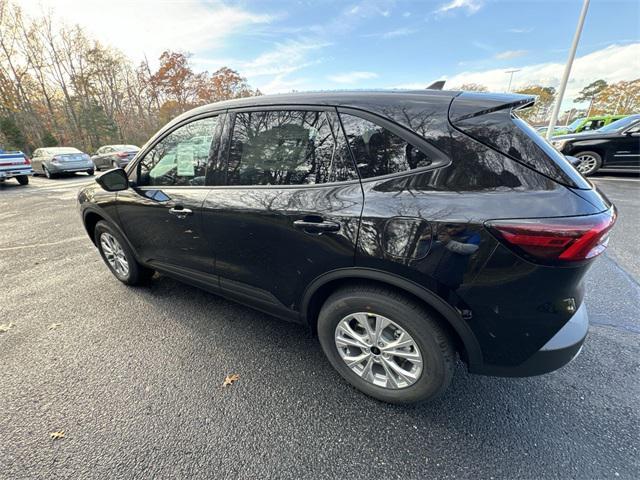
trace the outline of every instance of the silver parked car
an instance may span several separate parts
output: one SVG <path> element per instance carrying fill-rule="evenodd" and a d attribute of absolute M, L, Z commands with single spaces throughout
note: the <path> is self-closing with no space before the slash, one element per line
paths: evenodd
<path fill-rule="evenodd" d="M 52 178 L 59 174 L 64 173 L 84 172 L 90 175 L 94 175 L 94 165 L 89 155 L 73 147 L 52 147 L 48 148 L 42 148 L 35 150 L 31 162 L 35 174 L 44 174 L 48 178 Z"/>
<path fill-rule="evenodd" d="M 96 169 L 98 170 L 114 168 L 124 168 L 137 153 L 139 151 L 139 147 L 132 145 L 105 145 L 97 150 L 95 154 L 91 157 Z"/>

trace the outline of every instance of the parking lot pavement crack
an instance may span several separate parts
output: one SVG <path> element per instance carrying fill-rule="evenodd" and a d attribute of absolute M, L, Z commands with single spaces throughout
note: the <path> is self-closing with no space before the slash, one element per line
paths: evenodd
<path fill-rule="evenodd" d="M 613 328 L 614 329 L 636 334 L 640 334 L 640 327 L 632 325 L 624 324 L 617 324 L 611 323 L 607 321 L 599 321 L 598 317 L 590 316 L 590 323 L 597 326 Z"/>
<path fill-rule="evenodd" d="M 635 288 L 640 298 L 640 284 L 637 279 L 624 268 L 613 255 L 606 254 L 604 258 L 612 264 Z"/>

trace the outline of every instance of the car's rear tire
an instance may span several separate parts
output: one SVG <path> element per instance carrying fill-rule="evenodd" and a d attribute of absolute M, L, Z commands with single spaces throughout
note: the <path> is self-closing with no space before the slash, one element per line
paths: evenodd
<path fill-rule="evenodd" d="M 52 174 L 46 166 L 43 166 L 43 171 L 46 178 L 50 179 L 54 178 L 54 174 Z"/>
<path fill-rule="evenodd" d="M 576 165 L 576 169 L 585 176 L 588 176 L 596 172 L 602 165 L 602 159 L 599 153 L 591 151 L 585 151 L 581 152 L 572 154 L 581 161 Z"/>
<path fill-rule="evenodd" d="M 90 171 L 89 169 L 86 173 L 88 174 L 86 175 L 93 176 L 95 172 L 94 171 L 92 168 Z"/>
<path fill-rule="evenodd" d="M 95 227 L 94 239 L 100 253 L 105 263 L 117 279 L 128 285 L 138 285 L 146 282 L 153 275 L 154 271 L 139 264 L 135 258 L 133 252 L 126 241 L 118 231 L 106 221 L 98 221 Z"/>
<path fill-rule="evenodd" d="M 28 185 L 29 183 L 29 177 L 25 175 L 20 175 L 22 176 L 17 176 L 16 179 L 20 185 Z"/>
<path fill-rule="evenodd" d="M 451 338 L 429 311 L 417 302 L 393 290 L 374 286 L 356 285 L 335 291 L 323 304 L 318 319 L 318 336 L 324 352 L 332 365 L 349 383 L 364 393 L 379 400 L 392 403 L 405 404 L 434 399 L 441 395 L 449 386 L 455 369 L 455 350 Z"/>

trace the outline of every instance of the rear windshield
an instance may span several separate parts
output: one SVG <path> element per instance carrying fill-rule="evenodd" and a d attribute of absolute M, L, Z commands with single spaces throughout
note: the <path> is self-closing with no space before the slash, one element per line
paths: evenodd
<path fill-rule="evenodd" d="M 585 119 L 584 116 L 583 118 L 579 118 L 575 120 L 565 128 L 570 131 L 575 131 L 581 124 Z"/>
<path fill-rule="evenodd" d="M 525 122 L 518 117 L 509 98 L 498 98 L 494 101 L 490 98 L 464 94 L 455 98 L 452 103 L 449 114 L 453 125 L 457 128 L 478 141 L 498 151 L 504 155 L 562 184 L 573 188 L 590 189 L 590 184 L 575 169 L 564 156 L 555 150 L 547 141 Z"/>
<path fill-rule="evenodd" d="M 113 148 L 119 151 L 136 151 L 140 148 L 134 145 L 114 145 Z"/>
<path fill-rule="evenodd" d="M 598 129 L 598 132 L 613 133 L 621 131 L 640 119 L 640 116 L 635 115 L 620 119 Z"/>
<path fill-rule="evenodd" d="M 45 150 L 47 154 L 71 154 L 82 153 L 81 151 L 75 148 L 71 147 L 60 147 L 58 148 L 50 148 Z"/>

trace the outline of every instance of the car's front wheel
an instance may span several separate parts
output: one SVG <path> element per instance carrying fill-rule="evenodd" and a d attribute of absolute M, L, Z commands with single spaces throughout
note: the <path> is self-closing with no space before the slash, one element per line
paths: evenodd
<path fill-rule="evenodd" d="M 93 176 L 95 172 L 93 171 L 95 170 L 91 169 L 86 171 L 87 175 L 92 176 Z"/>
<path fill-rule="evenodd" d="M 117 230 L 105 221 L 99 221 L 96 225 L 94 234 L 95 242 L 104 261 L 115 277 L 122 282 L 128 285 L 135 285 L 143 283 L 152 276 L 153 271 L 139 264 L 127 242 Z"/>
<path fill-rule="evenodd" d="M 443 393 L 451 382 L 455 366 L 455 351 L 451 339 L 431 313 L 418 303 L 393 290 L 363 285 L 341 289 L 330 296 L 323 305 L 318 318 L 318 335 L 323 349 L 333 367 L 352 385 L 366 394 L 383 401 L 401 404 L 434 399 Z"/>
<path fill-rule="evenodd" d="M 579 161 L 576 166 L 577 170 L 585 176 L 588 176 L 594 173 L 601 167 L 602 163 L 602 159 L 600 155 L 596 152 L 588 151 L 584 151 L 574 155 Z"/>

